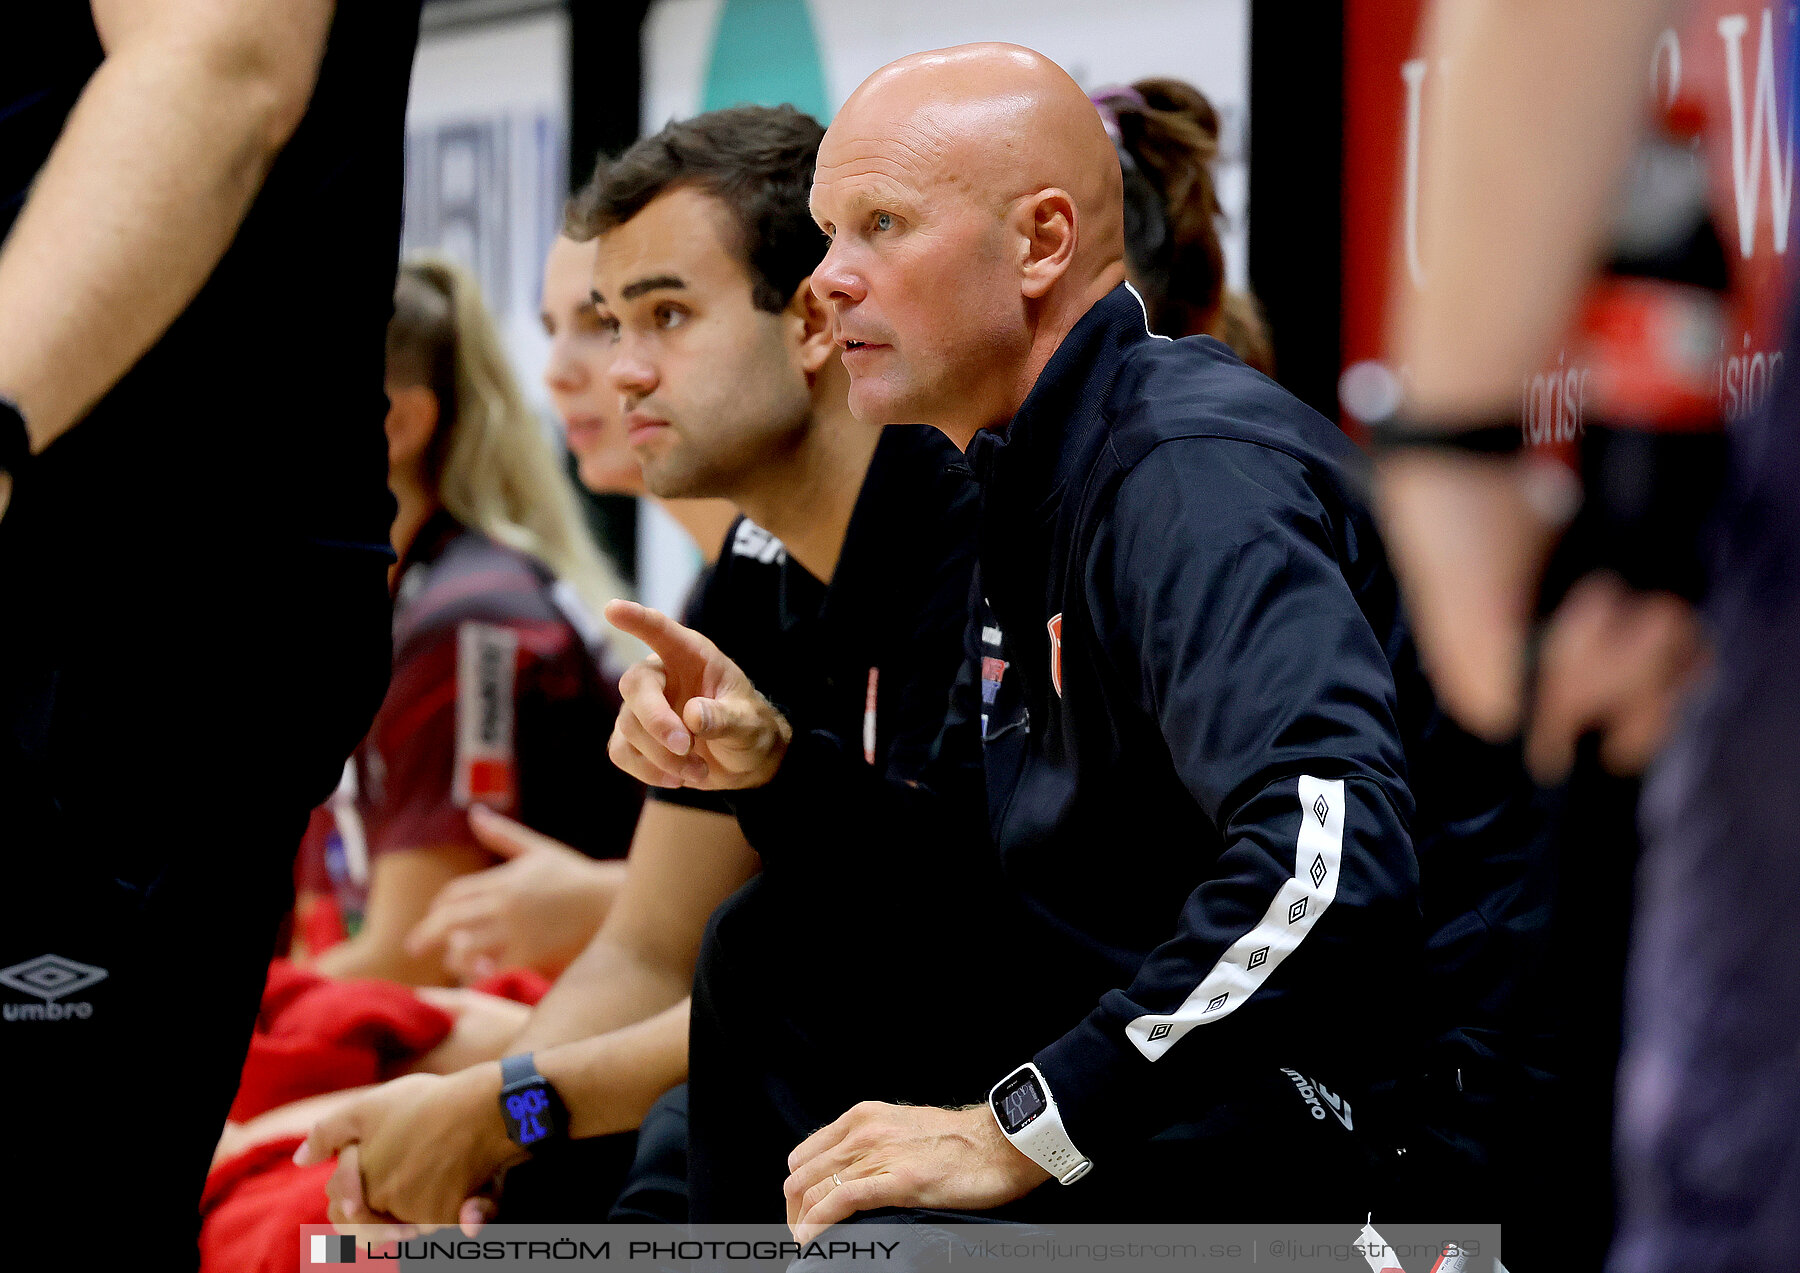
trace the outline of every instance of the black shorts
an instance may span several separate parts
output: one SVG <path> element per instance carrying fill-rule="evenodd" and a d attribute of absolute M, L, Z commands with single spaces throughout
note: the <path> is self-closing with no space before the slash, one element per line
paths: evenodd
<path fill-rule="evenodd" d="M 121 1262 L 137 1267 L 193 1268 L 198 1201 L 213 1149 L 234 1093 L 278 929 L 292 905 L 293 858 L 310 810 L 328 794 L 384 693 L 388 664 L 387 564 L 377 552 L 303 547 L 220 559 L 142 531 L 108 560 L 58 560 L 55 546 L 11 518 L 0 522 L 0 581 L 13 615 L 0 639 L 0 808 L 6 812 L 0 871 L 0 1076 L 12 1151 L 33 1182 L 29 1234 L 67 1258 L 71 1238 L 119 1235 Z"/>

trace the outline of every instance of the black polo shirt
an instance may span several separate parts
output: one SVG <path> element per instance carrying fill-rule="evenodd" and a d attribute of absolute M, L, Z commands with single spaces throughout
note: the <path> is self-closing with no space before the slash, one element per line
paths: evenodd
<path fill-rule="evenodd" d="M 961 454 L 943 435 L 922 425 L 886 428 L 865 476 L 830 585 L 817 579 L 789 555 L 779 539 L 744 516 L 731 525 L 722 553 L 689 605 L 685 621 L 719 646 L 802 733 L 818 731 L 848 742 L 871 770 L 906 782 L 919 779 L 944 720 L 950 690 L 962 660 L 962 638 L 974 561 L 975 492 Z M 786 826 L 749 818 L 744 833 L 764 856 L 766 869 L 780 870 Z M 653 799 L 724 812 L 734 811 L 721 792 L 653 789 Z"/>
<path fill-rule="evenodd" d="M 980 1027 L 988 1006 L 965 986 L 970 968 L 991 967 L 1010 933 L 995 853 L 982 835 L 979 739 L 972 730 L 944 731 L 951 698 L 967 664 L 964 645 L 975 564 L 976 490 L 960 451 L 938 432 L 921 426 L 888 426 L 876 448 L 829 587 L 807 574 L 755 523 L 739 521 L 692 612 L 695 620 L 789 718 L 798 752 L 828 749 L 839 759 L 822 786 L 731 792 L 729 807 L 762 860 L 762 872 L 718 909 L 703 945 L 695 990 L 696 1037 L 725 1042 L 694 1045 L 690 1066 L 697 1110 L 723 1082 L 749 1084 L 785 1124 L 781 1153 L 860 1098 L 944 1105 L 1003 1062 Z M 860 778 L 879 788 L 918 793 L 932 812 L 913 835 L 878 801 L 845 808 L 840 796 Z M 967 752 L 953 768 L 973 783 L 945 783 L 945 751 Z M 696 803 L 694 793 L 657 790 L 654 798 Z M 967 804 L 946 808 L 949 791 L 961 792 Z M 871 959 L 876 951 L 904 953 L 897 959 Z"/>

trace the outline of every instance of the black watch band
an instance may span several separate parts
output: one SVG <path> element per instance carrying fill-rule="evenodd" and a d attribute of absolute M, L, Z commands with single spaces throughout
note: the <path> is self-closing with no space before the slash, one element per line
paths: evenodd
<path fill-rule="evenodd" d="M 1376 456 L 1403 451 L 1450 452 L 1479 457 L 1510 457 L 1525 449 L 1524 430 L 1516 418 L 1474 416 L 1457 420 L 1423 417 L 1408 411 L 1401 377 L 1389 366 L 1370 359 L 1348 368 L 1340 380 L 1340 398 L 1345 412 L 1367 430 L 1368 449 Z"/>
<path fill-rule="evenodd" d="M 1370 450 L 1379 455 L 1403 451 L 1445 451 L 1484 457 L 1506 457 L 1515 455 L 1524 449 L 1523 430 L 1517 421 L 1448 428 L 1430 428 L 1403 417 L 1390 417 L 1369 427 Z"/>
<path fill-rule="evenodd" d="M 31 457 L 30 439 L 23 416 L 16 404 L 0 395 L 0 470 L 14 475 L 18 474 Z"/>
<path fill-rule="evenodd" d="M 504 1058 L 501 1063 L 502 1086 L 499 1097 L 500 1110 L 509 1138 L 522 1148 L 534 1149 L 549 1143 L 566 1139 L 568 1127 L 567 1111 L 556 1090 L 536 1069 L 533 1053 L 520 1053 Z"/>

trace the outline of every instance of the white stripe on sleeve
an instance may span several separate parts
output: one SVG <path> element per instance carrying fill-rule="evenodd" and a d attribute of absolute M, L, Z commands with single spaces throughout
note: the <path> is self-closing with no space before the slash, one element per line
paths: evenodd
<path fill-rule="evenodd" d="M 1295 875 L 1282 885 L 1257 925 L 1231 945 L 1175 1012 L 1165 1015 L 1143 1015 L 1127 1024 L 1126 1036 L 1152 1063 L 1160 1058 L 1192 1028 L 1222 1020 L 1244 1003 L 1300 944 L 1336 896 L 1341 860 L 1346 796 L 1344 780 L 1323 780 L 1302 774 L 1297 782 L 1302 819 L 1296 845 Z"/>

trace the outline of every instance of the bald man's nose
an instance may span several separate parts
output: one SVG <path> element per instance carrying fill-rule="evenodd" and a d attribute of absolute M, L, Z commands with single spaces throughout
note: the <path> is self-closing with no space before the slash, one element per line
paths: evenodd
<path fill-rule="evenodd" d="M 840 236 L 832 240 L 824 257 L 811 275 L 811 288 L 819 301 L 828 305 L 858 303 L 865 298 L 867 291 L 866 284 L 860 272 L 852 266 L 844 239 Z"/>

